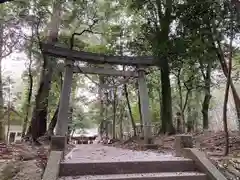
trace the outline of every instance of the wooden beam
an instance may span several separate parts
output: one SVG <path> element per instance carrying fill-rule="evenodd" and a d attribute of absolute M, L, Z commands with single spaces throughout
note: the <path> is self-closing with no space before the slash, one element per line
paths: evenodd
<path fill-rule="evenodd" d="M 79 67 L 75 66 L 73 67 L 73 71 L 74 73 L 91 74 L 97 74 L 102 75 L 115 76 L 132 77 L 138 77 L 138 73 L 134 71 L 126 71 L 118 70 L 107 68 L 88 67 Z M 58 63 L 58 68 L 60 71 L 64 71 L 64 66 L 66 66 L 62 63 L 60 63 L 59 65 Z"/>
<path fill-rule="evenodd" d="M 151 56 L 139 56 L 135 57 L 125 56 L 114 56 L 101 54 L 97 53 L 93 53 L 81 51 L 71 50 L 68 48 L 57 46 L 50 44 L 42 43 L 42 49 L 44 54 L 59 58 L 64 58 L 77 61 L 82 61 L 87 62 L 93 64 L 103 64 L 107 63 L 110 64 L 129 65 L 136 66 L 140 65 L 143 66 L 154 66 L 159 64 L 159 61 Z"/>
<path fill-rule="evenodd" d="M 75 67 L 74 70 L 75 73 L 92 74 L 107 75 L 111 76 L 115 76 L 132 77 L 138 77 L 138 73 L 134 71 L 124 71 L 107 68 L 103 68 L 89 67 L 79 67 L 81 68 Z"/>

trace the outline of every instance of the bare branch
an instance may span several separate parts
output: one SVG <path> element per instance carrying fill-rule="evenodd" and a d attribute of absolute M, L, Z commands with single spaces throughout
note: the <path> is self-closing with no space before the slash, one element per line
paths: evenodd
<path fill-rule="evenodd" d="M 206 79 L 206 75 L 204 71 L 204 69 L 205 69 L 203 64 L 201 60 L 199 60 L 200 68 L 203 78 Z"/>
<path fill-rule="evenodd" d="M 88 28 L 83 30 L 79 33 L 74 32 L 71 37 L 70 42 L 70 49 L 73 49 L 74 43 L 74 36 L 76 35 L 80 36 L 84 33 L 86 32 L 93 33 L 94 33 L 92 30 L 92 29 L 94 26 L 98 21 L 98 19 L 93 19 L 93 23 L 91 25 L 90 24 Z"/>

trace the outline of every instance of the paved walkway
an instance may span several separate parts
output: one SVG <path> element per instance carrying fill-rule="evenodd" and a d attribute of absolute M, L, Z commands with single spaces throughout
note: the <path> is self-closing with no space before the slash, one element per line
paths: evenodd
<path fill-rule="evenodd" d="M 66 154 L 65 162 L 97 162 L 101 161 L 101 162 L 132 161 L 156 161 L 168 159 L 169 160 L 173 159 L 174 160 L 179 159 L 183 159 L 174 157 L 173 156 L 172 154 L 166 154 L 147 151 L 135 151 L 131 150 L 112 147 L 106 146 L 104 146 L 100 144 L 83 144 L 81 145 L 77 145 L 67 156 Z"/>

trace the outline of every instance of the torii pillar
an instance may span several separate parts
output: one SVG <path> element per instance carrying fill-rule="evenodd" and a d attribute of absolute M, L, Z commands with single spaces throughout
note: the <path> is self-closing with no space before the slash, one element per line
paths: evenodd
<path fill-rule="evenodd" d="M 143 122 L 144 134 L 144 138 L 145 144 L 152 144 L 152 133 L 151 118 L 149 106 L 149 101 L 148 90 L 146 82 L 146 76 L 145 69 L 142 67 L 138 69 L 138 83 L 140 96 L 141 110 L 142 118 Z"/>
<path fill-rule="evenodd" d="M 53 150 L 58 150 L 63 151 L 65 148 L 67 140 L 68 126 L 69 120 L 68 115 L 70 98 L 71 90 L 73 75 L 73 61 L 71 60 L 65 60 L 65 71 L 63 84 L 61 92 L 60 100 L 60 104 L 58 114 L 56 128 L 56 136 L 52 137 L 51 148 Z"/>

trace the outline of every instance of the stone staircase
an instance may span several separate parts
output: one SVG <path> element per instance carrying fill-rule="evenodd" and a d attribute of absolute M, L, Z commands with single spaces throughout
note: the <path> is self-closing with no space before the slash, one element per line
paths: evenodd
<path fill-rule="evenodd" d="M 166 154 L 148 151 L 133 151 L 125 149 L 99 145 L 80 145 L 74 148 L 71 152 L 64 156 L 64 141 L 57 141 L 58 143 L 54 142 L 54 137 L 52 140 L 51 150 L 46 168 L 42 180 L 84 180 L 88 179 L 93 180 L 152 180 L 156 179 L 161 180 L 228 180 L 211 162 L 206 156 L 204 152 L 202 152 L 195 148 L 192 148 L 191 137 L 188 135 L 180 135 L 175 137 L 175 156 L 172 154 Z M 57 139 L 61 139 L 63 137 L 57 137 Z"/>
<path fill-rule="evenodd" d="M 156 179 L 161 180 L 207 180 L 207 176 L 205 174 L 198 172 L 197 168 L 192 160 L 183 158 L 172 157 L 157 161 L 129 161 L 107 162 L 85 162 L 81 163 L 77 162 L 62 162 L 60 165 L 59 176 L 60 176 L 59 180 L 82 180 L 86 179 L 97 180 L 152 180 Z"/>

